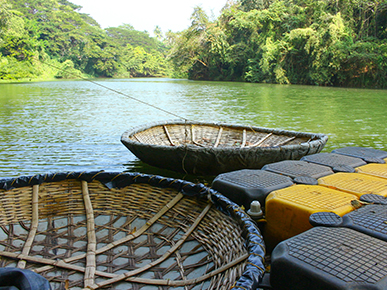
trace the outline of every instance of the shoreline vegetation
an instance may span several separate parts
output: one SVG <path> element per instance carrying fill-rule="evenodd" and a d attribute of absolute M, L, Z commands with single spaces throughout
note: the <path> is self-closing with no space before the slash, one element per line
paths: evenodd
<path fill-rule="evenodd" d="M 220 17 L 211 20 L 201 7 L 195 7 L 191 16 L 191 27 L 179 32 L 164 32 L 156 25 L 153 38 L 145 31 L 137 31 L 129 24 L 103 29 L 90 15 L 79 12 L 82 7 L 67 0 L 0 0 L 0 83 L 59 80 L 57 79 L 159 77 L 186 78 L 194 80 L 237 81 L 264 83 L 293 84 L 386 89 L 387 85 L 387 1 L 363 0 L 226 0 Z"/>

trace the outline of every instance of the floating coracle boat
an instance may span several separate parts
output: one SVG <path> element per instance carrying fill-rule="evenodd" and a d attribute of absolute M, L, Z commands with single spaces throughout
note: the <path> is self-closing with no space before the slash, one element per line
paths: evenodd
<path fill-rule="evenodd" d="M 121 141 L 134 155 L 144 162 L 150 165 L 179 172 L 201 175 L 213 175 L 241 169 L 258 169 L 269 163 L 285 160 L 296 160 L 302 158 L 303 156 L 320 152 L 329 138 L 323 134 L 306 133 L 247 126 L 234 125 L 219 123 L 208 123 L 181 121 L 165 121 L 167 122 L 154 123 L 134 128 L 123 133 Z"/>
<path fill-rule="evenodd" d="M 263 258 L 265 253 L 262 237 L 256 225 L 237 205 L 215 191 L 202 185 L 169 178 L 132 173 L 89 172 L 85 173 L 65 173 L 0 180 L 0 268 L 32 270 L 48 281 L 53 289 L 166 289 L 180 287 L 184 289 L 255 289 L 264 272 Z"/>

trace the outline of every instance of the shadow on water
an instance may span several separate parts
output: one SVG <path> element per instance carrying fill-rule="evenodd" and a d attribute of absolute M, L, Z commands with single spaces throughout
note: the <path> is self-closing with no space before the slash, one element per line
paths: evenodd
<path fill-rule="evenodd" d="M 202 183 L 207 186 L 211 186 L 211 184 L 215 176 L 200 176 L 187 174 L 159 168 L 151 166 L 145 163 L 138 159 L 136 159 L 124 165 L 126 168 L 125 172 L 130 172 L 135 173 L 135 172 L 152 175 L 157 175 L 177 179 L 181 179 L 193 182 L 194 183 Z"/>

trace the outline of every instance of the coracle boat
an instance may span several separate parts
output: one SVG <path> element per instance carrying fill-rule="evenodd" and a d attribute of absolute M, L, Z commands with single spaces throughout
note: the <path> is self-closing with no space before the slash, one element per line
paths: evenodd
<path fill-rule="evenodd" d="M 242 169 L 259 169 L 267 164 L 284 160 L 297 160 L 306 155 L 320 152 L 329 138 L 323 134 L 306 133 L 247 126 L 232 125 L 220 123 L 208 123 L 181 121 L 167 121 L 140 126 L 124 132 L 121 138 L 121 142 L 136 156 L 144 162 L 150 165 L 179 172 L 201 175 L 215 175 L 226 172 Z"/>
<path fill-rule="evenodd" d="M 258 228 L 240 207 L 215 191 L 202 185 L 176 179 L 132 173 L 89 172 L 85 173 L 62 173 L 0 180 L 0 260 L 2 269 L 32 272 L 47 281 L 52 289 L 237 289 L 255 289 L 264 273 L 263 259 L 265 252 L 263 240 Z"/>

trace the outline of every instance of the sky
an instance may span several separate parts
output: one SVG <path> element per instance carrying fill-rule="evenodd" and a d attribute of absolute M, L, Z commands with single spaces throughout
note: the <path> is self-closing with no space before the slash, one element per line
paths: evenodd
<path fill-rule="evenodd" d="M 73 3 L 83 7 L 79 12 L 88 14 L 100 24 L 102 28 L 113 27 L 117 27 L 122 24 L 131 24 L 136 30 L 143 31 L 148 31 L 151 36 L 157 24 L 164 33 L 170 30 L 174 32 L 182 31 L 190 26 L 190 17 L 196 6 L 201 6 L 206 12 L 209 17 L 213 15 L 217 18 L 220 14 L 220 10 L 225 6 L 227 0 L 69 0 Z"/>

